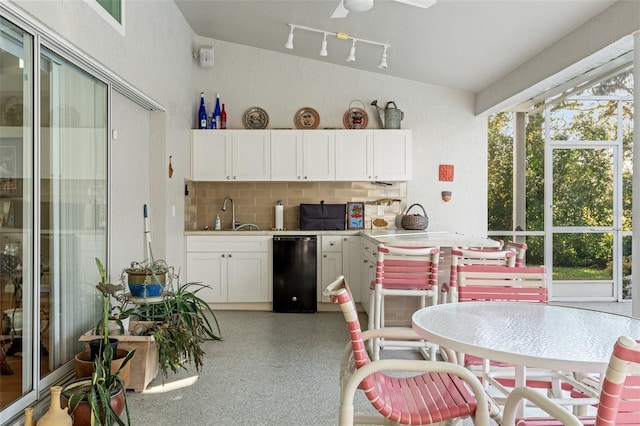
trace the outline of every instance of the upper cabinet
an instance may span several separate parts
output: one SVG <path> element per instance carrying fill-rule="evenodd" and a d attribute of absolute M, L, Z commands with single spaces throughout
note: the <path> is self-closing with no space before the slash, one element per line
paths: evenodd
<path fill-rule="evenodd" d="M 271 130 L 271 181 L 335 181 L 335 131 L 331 130 Z"/>
<path fill-rule="evenodd" d="M 411 130 L 192 130 L 192 179 L 196 181 L 373 181 L 379 180 L 398 181 L 408 181 L 412 178 L 411 161 Z"/>
<path fill-rule="evenodd" d="M 270 130 L 235 130 L 231 131 L 221 130 L 192 130 L 192 179 L 196 181 L 270 181 Z"/>
<path fill-rule="evenodd" d="M 336 180 L 357 181 L 376 181 L 380 180 L 401 181 L 411 180 L 412 176 L 411 158 L 412 142 L 411 130 L 336 130 Z"/>

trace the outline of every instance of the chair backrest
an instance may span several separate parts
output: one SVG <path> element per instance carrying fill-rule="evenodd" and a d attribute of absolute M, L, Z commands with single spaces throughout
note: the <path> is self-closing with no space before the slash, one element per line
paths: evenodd
<path fill-rule="evenodd" d="M 528 246 L 524 243 L 519 243 L 511 241 L 508 241 L 505 246 L 505 249 L 513 251 L 516 254 L 515 259 L 515 266 L 525 266 L 525 261 L 526 253 Z"/>
<path fill-rule="evenodd" d="M 495 265 L 464 265 L 458 267 L 458 301 L 522 301 L 534 303 L 548 303 L 548 291 L 545 267 L 514 267 Z"/>
<path fill-rule="evenodd" d="M 614 345 L 613 351 L 602 385 L 596 417 L 595 426 L 624 425 L 640 425 L 640 342 L 635 341 L 629 337 L 621 336 Z"/>
<path fill-rule="evenodd" d="M 482 249 L 470 249 L 455 248 L 451 250 L 451 256 L 450 277 L 448 285 L 443 285 L 443 291 L 449 293 L 448 302 L 457 302 L 458 272 L 458 267 L 465 265 L 490 265 L 515 266 L 515 261 L 516 255 L 514 251 L 510 250 Z"/>
<path fill-rule="evenodd" d="M 353 301 L 350 290 L 344 276 L 339 276 L 336 280 L 327 286 L 324 291 L 324 295 L 329 297 L 332 303 L 339 304 L 347 324 L 350 335 L 350 339 L 352 346 L 354 360 L 356 368 L 360 368 L 370 363 L 370 359 L 364 345 L 361 328 L 356 307 Z"/>
<path fill-rule="evenodd" d="M 438 268 L 440 252 L 439 247 L 409 247 L 387 246 L 381 243 L 378 247 L 375 284 L 380 285 L 384 288 L 392 289 L 432 290 L 437 293 L 438 281 Z"/>

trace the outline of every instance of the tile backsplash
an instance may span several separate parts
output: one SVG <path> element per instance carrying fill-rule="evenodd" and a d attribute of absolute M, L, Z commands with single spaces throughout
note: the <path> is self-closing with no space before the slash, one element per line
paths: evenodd
<path fill-rule="evenodd" d="M 222 229 L 229 229 L 231 225 L 231 206 L 227 205 L 227 211 L 221 211 L 223 201 L 226 196 L 230 196 L 234 202 L 237 221 L 243 223 L 254 223 L 262 229 L 272 229 L 275 225 L 275 205 L 279 199 L 284 204 L 284 227 L 288 230 L 299 230 L 299 203 L 317 203 L 340 204 L 350 202 L 365 202 L 365 228 L 371 229 L 373 219 L 382 218 L 388 223 L 387 228 L 395 228 L 394 222 L 396 215 L 401 213 L 406 206 L 406 182 L 397 182 L 378 184 L 370 182 L 204 182 L 185 181 L 189 188 L 189 195 L 185 195 L 185 231 L 201 230 L 206 226 L 213 229 L 217 213 L 221 217 Z M 401 200 L 381 207 L 373 203 L 386 199 Z"/>

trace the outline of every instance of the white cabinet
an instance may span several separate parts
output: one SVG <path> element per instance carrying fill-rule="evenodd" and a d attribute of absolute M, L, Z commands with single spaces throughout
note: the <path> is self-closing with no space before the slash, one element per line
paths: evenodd
<path fill-rule="evenodd" d="M 412 163 L 411 159 L 412 147 L 412 139 L 411 130 L 374 130 L 374 145 L 373 152 L 374 162 L 373 167 L 375 180 L 409 181 L 412 177 Z"/>
<path fill-rule="evenodd" d="M 367 314 L 370 314 L 369 310 L 372 294 L 370 287 L 371 283 L 375 280 L 377 257 L 377 246 L 373 243 L 365 238 L 361 238 L 362 243 L 361 250 L 361 296 L 360 301 L 362 306 Z"/>
<path fill-rule="evenodd" d="M 356 235 L 342 236 L 342 264 L 343 266 L 342 273 L 350 287 L 354 301 L 360 302 L 362 293 L 361 289 L 362 285 L 361 269 L 362 271 L 361 260 L 361 237 Z"/>
<path fill-rule="evenodd" d="M 271 301 L 271 272 L 269 251 L 271 237 L 267 236 L 188 236 L 186 262 L 188 282 L 201 282 L 210 286 L 198 293 L 207 302 L 214 303 L 267 302 Z"/>
<path fill-rule="evenodd" d="M 335 181 L 335 130 L 312 130 L 308 131 L 296 130 L 272 130 L 271 135 L 271 181 Z"/>
<path fill-rule="evenodd" d="M 319 289 L 320 293 L 318 300 L 320 300 L 324 303 L 331 303 L 330 299 L 323 294 L 325 288 L 335 280 L 338 276 L 343 275 L 343 264 L 342 259 L 343 253 L 342 242 L 343 236 L 321 236 L 321 249 L 320 258 L 321 280 L 321 284 Z"/>
<path fill-rule="evenodd" d="M 370 181 L 375 179 L 373 166 L 374 162 L 374 154 L 373 150 L 374 144 L 373 136 L 374 136 L 373 130 L 336 130 L 336 180 L 345 181 Z"/>
<path fill-rule="evenodd" d="M 412 178 L 411 155 L 412 143 L 411 130 L 192 130 L 192 180 L 197 181 L 371 181 L 377 180 L 408 181 Z"/>
<path fill-rule="evenodd" d="M 411 130 L 336 130 L 336 181 L 372 181 L 379 180 L 406 181 L 411 179 L 412 175 L 411 159 L 412 143 Z"/>
<path fill-rule="evenodd" d="M 271 156 L 270 143 L 270 130 L 192 130 L 192 179 L 196 181 L 270 181 L 270 160 Z"/>

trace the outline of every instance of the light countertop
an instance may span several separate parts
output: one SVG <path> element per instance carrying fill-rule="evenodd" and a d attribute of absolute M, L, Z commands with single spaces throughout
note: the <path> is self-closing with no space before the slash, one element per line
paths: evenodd
<path fill-rule="evenodd" d="M 499 247 L 499 242 L 488 238 L 466 235 L 452 232 L 440 231 L 426 231 L 387 229 L 378 229 L 374 230 L 337 230 L 333 231 L 321 230 L 272 230 L 250 231 L 215 231 L 209 230 L 185 231 L 184 236 L 248 236 L 293 235 L 358 235 L 366 237 L 377 243 L 392 245 L 402 244 L 407 245 L 434 246 L 448 247 L 457 246 L 484 247 Z"/>

